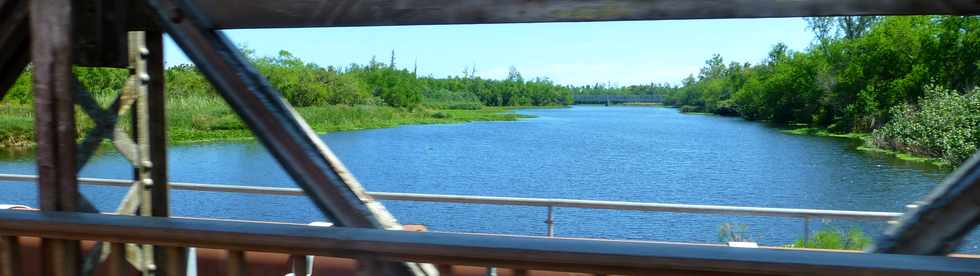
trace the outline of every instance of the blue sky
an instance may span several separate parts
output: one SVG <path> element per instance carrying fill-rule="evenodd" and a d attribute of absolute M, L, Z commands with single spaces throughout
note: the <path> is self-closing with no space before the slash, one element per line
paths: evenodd
<path fill-rule="evenodd" d="M 306 61 L 325 66 L 344 66 L 354 63 L 366 63 L 374 56 L 385 64 L 394 49 L 397 66 L 411 69 L 416 62 L 420 75 L 444 76 L 461 74 L 465 67 L 476 66 L 478 75 L 488 78 L 504 78 L 512 65 L 526 78 L 546 77 L 558 83 L 579 85 L 597 83 L 624 85 L 668 82 L 675 83 L 689 74 L 695 74 L 706 59 L 715 53 L 721 54 L 726 61 L 757 62 L 764 58 L 771 46 L 778 42 L 786 43 L 790 49 L 804 50 L 813 38 L 801 18 L 778 19 L 741 19 L 608 22 L 422 26 L 239 30 L 224 31 L 234 42 L 256 50 L 258 55 L 274 55 L 281 50 L 286 50 Z M 190 62 L 169 39 L 165 46 L 167 66 Z"/>

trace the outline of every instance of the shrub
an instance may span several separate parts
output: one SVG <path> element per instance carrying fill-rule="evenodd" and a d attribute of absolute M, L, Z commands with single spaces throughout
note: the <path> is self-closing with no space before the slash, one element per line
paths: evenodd
<path fill-rule="evenodd" d="M 853 227 L 845 231 L 840 228 L 823 229 L 813 234 L 808 241 L 804 244 L 804 240 L 800 239 L 790 246 L 792 247 L 803 248 L 833 249 L 856 250 L 862 250 L 866 247 L 871 244 L 871 238 L 866 235 L 860 228 Z"/>
<path fill-rule="evenodd" d="M 693 112 L 702 112 L 703 109 L 699 107 L 695 106 L 688 105 L 684 105 L 679 108 L 680 112 L 686 113 Z"/>
<path fill-rule="evenodd" d="M 873 132 L 873 143 L 877 146 L 884 148 L 905 151 L 924 156 L 939 158 L 952 164 L 958 164 L 971 156 L 977 150 L 977 146 L 980 142 L 980 89 L 975 89 L 971 92 L 962 94 L 936 86 L 926 86 L 926 96 L 916 105 L 902 104 L 891 109 L 890 114 L 892 119 L 889 123 Z"/>
<path fill-rule="evenodd" d="M 438 112 L 434 112 L 432 115 L 433 118 L 444 119 L 452 117 L 448 113 L 440 111 L 436 111 Z"/>

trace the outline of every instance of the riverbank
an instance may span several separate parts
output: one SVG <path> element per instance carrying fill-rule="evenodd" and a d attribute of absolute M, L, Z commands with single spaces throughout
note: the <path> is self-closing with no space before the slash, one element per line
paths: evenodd
<path fill-rule="evenodd" d="M 871 133 L 859 133 L 855 132 L 843 133 L 838 133 L 832 132 L 825 128 L 800 125 L 781 126 L 771 125 L 771 127 L 777 128 L 783 133 L 793 135 L 800 135 L 826 137 L 849 139 L 861 142 L 855 149 L 859 151 L 887 155 L 905 161 L 927 164 L 948 169 L 955 166 L 947 161 L 939 158 L 917 155 L 913 153 L 883 148 L 876 146 L 872 141 L 873 138 Z M 681 112 L 684 114 L 692 115 L 715 116 L 719 116 L 718 114 L 701 112 Z M 672 108 L 680 109 L 676 107 L 669 107 Z"/>
<path fill-rule="evenodd" d="M 873 136 L 869 133 L 834 133 L 824 128 L 812 127 L 801 127 L 797 128 L 792 128 L 782 129 L 781 132 L 794 135 L 803 135 L 840 138 L 851 139 L 860 141 L 861 145 L 854 148 L 860 151 L 888 155 L 901 160 L 915 162 L 923 163 L 945 168 L 951 168 L 952 164 L 942 159 L 916 155 L 912 153 L 882 148 L 875 145 L 872 142 Z"/>
<path fill-rule="evenodd" d="M 438 124 L 461 123 L 476 121 L 512 121 L 529 117 L 515 113 L 512 108 L 484 107 L 477 109 L 456 109 L 402 108 L 368 105 L 347 106 L 343 105 L 296 107 L 297 112 L 303 117 L 313 130 L 319 133 L 391 127 L 413 124 Z M 233 140 L 253 139 L 254 137 L 237 115 L 216 97 L 206 99 L 190 99 L 169 101 L 167 106 L 168 126 L 168 142 L 175 144 L 181 144 Z M 23 151 L 34 147 L 34 136 L 32 110 L 28 105 L 5 105 L 0 112 L 0 150 L 13 151 L 18 150 Z M 84 137 L 84 132 L 91 128 L 94 124 L 80 112 L 77 116 L 79 133 L 77 137 Z M 120 124 L 129 125 L 124 119 Z"/>

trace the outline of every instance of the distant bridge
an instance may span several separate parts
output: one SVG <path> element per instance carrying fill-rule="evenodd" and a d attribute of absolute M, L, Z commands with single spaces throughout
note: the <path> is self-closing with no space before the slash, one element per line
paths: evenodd
<path fill-rule="evenodd" d="M 634 103 L 659 103 L 663 102 L 663 97 L 658 95 L 573 95 L 574 104 L 611 104 Z"/>

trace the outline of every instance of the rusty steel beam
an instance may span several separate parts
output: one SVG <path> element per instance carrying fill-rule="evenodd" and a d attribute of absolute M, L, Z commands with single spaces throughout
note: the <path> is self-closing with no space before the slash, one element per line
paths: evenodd
<path fill-rule="evenodd" d="M 10 49 L 7 54 L 13 56 L 4 62 L 0 62 L 0 103 L 3 100 L 10 88 L 14 85 L 16 81 L 30 61 L 29 46 L 29 41 L 25 40 L 21 44 L 14 47 L 8 48 L 0 46 L 0 49 Z"/>
<path fill-rule="evenodd" d="M 148 128 L 149 158 L 152 165 L 149 177 L 152 181 L 151 192 L 151 215 L 158 217 L 170 217 L 169 186 L 167 156 L 167 137 L 166 130 L 164 58 L 163 33 L 159 31 L 145 31 L 145 44 L 148 51 L 147 64 L 147 69 L 149 80 L 147 97 L 148 107 L 147 111 L 148 121 Z M 157 269 L 157 275 L 172 276 L 181 276 L 186 274 L 186 260 L 183 248 L 162 247 L 158 246 L 153 248 L 155 261 Z"/>
<path fill-rule="evenodd" d="M 153 12 L 160 24 L 215 87 L 226 101 L 276 159 L 282 167 L 303 190 L 327 219 L 339 226 L 385 229 L 396 229 L 401 227 L 382 205 L 365 192 L 361 185 L 277 91 L 251 66 L 234 45 L 187 1 L 173 0 L 146 0 L 147 5 Z M 427 273 L 427 266 L 408 263 L 404 264 L 388 263 L 386 267 L 396 275 L 418 275 Z"/>
<path fill-rule="evenodd" d="M 130 12 L 136 9 L 128 7 L 129 0 L 87 0 L 85 1 L 75 1 L 73 31 L 75 42 L 73 46 L 76 52 L 75 57 L 75 64 L 81 66 L 125 68 L 127 64 L 126 45 L 127 20 Z"/>
<path fill-rule="evenodd" d="M 2 234 L 136 243 L 278 253 L 355 258 L 370 256 L 386 260 L 411 261 L 538 270 L 635 275 L 704 275 L 719 272 L 726 274 L 809 275 L 879 275 L 890 276 L 913 275 L 975 275 L 980 272 L 980 259 L 937 256 L 926 256 L 755 248 L 738 248 L 723 246 L 667 243 L 526 237 L 448 233 L 393 231 L 344 227 L 320 227 L 304 225 L 172 218 L 121 216 L 79 213 L 35 212 L 0 210 L 0 230 Z"/>
<path fill-rule="evenodd" d="M 75 127 L 72 73 L 73 54 L 72 41 L 72 14 L 73 0 L 31 0 L 29 6 L 30 11 L 31 55 L 34 68 L 33 74 L 36 141 L 38 145 L 36 154 L 38 175 L 39 207 L 46 211 L 76 211 L 79 207 L 75 152 Z M 78 241 L 70 240 L 42 240 L 42 270 L 44 275 L 63 276 L 74 276 L 80 274 L 80 250 Z"/>
<path fill-rule="evenodd" d="M 30 61 L 29 49 L 30 43 L 28 34 L 29 30 L 27 1 L 23 0 L 0 0 L 0 50 L 0 92 L 0 102 L 10 88 Z"/>
<path fill-rule="evenodd" d="M 125 276 L 128 271 L 127 268 L 129 265 L 125 258 L 125 254 L 126 250 L 124 243 L 111 243 L 110 252 L 107 260 L 108 270 L 108 276 Z M 98 244 L 93 248 L 100 248 L 102 244 Z"/>
<path fill-rule="evenodd" d="M 385 219 L 391 219 L 375 213 L 368 205 L 375 202 L 362 188 L 326 146 L 272 86 L 241 55 L 233 44 L 221 33 L 213 29 L 206 19 L 199 14 L 195 8 L 182 1 L 148 0 L 156 15 L 168 33 L 208 79 L 295 181 L 308 195 L 329 220 L 337 225 L 352 227 L 385 228 Z"/>
<path fill-rule="evenodd" d="M 945 179 L 943 183 L 935 188 L 918 207 L 904 216 L 899 223 L 887 230 L 871 250 L 872 252 L 885 253 L 935 255 L 944 255 L 953 252 L 961 243 L 965 236 L 969 234 L 980 221 L 980 152 L 962 165 Z"/>
<path fill-rule="evenodd" d="M 510 23 L 610 21 L 732 18 L 754 18 L 865 15 L 980 15 L 980 2 L 973 0 L 710 0 L 541 0 L 534 1 L 520 0 L 338 0 L 292 0 L 270 1 L 234 0 L 191 0 L 216 28 L 227 29 L 252 28 L 365 26 Z M 130 17 L 131 23 L 150 26 L 146 18 Z"/>
<path fill-rule="evenodd" d="M 18 276 L 23 275 L 21 267 L 21 249 L 17 236 L 0 236 L 0 276 Z"/>
<path fill-rule="evenodd" d="M 226 250 L 226 270 L 228 276 L 244 276 L 248 275 L 247 273 L 246 264 L 247 264 L 245 252 L 240 250 Z"/>

